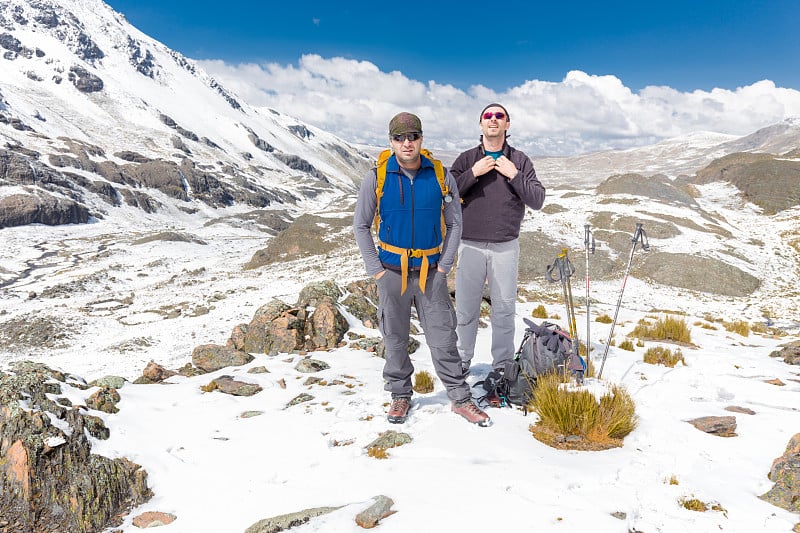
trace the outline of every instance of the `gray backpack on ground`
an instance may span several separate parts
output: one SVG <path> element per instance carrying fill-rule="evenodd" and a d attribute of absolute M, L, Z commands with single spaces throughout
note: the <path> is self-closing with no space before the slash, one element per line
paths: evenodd
<path fill-rule="evenodd" d="M 574 353 L 572 340 L 568 333 L 555 324 L 544 321 L 540 326 L 527 319 L 523 319 L 527 326 L 522 342 L 512 361 L 507 362 L 503 373 L 492 371 L 481 384 L 488 394 L 494 393 L 507 405 L 527 406 L 533 398 L 537 378 L 544 374 L 557 372 L 569 372 L 575 374 L 580 383 L 587 366 L 579 355 Z"/>

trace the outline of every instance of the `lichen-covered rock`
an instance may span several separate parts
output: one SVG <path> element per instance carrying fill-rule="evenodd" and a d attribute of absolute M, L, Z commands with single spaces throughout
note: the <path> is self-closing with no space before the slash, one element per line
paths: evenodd
<path fill-rule="evenodd" d="M 312 373 L 331 368 L 327 363 L 323 361 L 310 358 L 304 358 L 299 361 L 295 367 L 298 372 L 307 373 Z"/>
<path fill-rule="evenodd" d="M 126 458 L 112 459 L 92 454 L 86 431 L 98 431 L 98 426 L 88 418 L 81 407 L 67 409 L 47 397 L 54 384 L 66 389 L 74 379 L 40 364 L 25 363 L 12 365 L 10 373 L 0 374 L 0 494 L 0 516 L 14 519 L 4 530 L 10 533 L 41 531 L 68 531 L 76 533 L 95 533 L 121 523 L 121 519 L 131 508 L 147 501 L 153 495 L 147 486 L 147 473 Z M 58 427 L 52 423 L 52 418 L 59 420 Z"/>
<path fill-rule="evenodd" d="M 260 520 L 247 528 L 244 533 L 276 533 L 307 523 L 310 519 L 333 512 L 342 507 L 321 507 L 319 508 L 313 508 L 277 516 Z"/>
<path fill-rule="evenodd" d="M 206 372 L 212 372 L 230 366 L 240 366 L 248 363 L 253 360 L 253 356 L 248 353 L 244 352 L 225 346 L 213 344 L 207 344 L 195 347 L 192 354 L 192 363 L 198 368 Z"/>
<path fill-rule="evenodd" d="M 224 375 L 217 378 L 203 388 L 204 391 L 209 392 L 216 390 L 223 393 L 235 396 L 251 396 L 262 391 L 262 387 L 258 384 L 243 382 L 235 379 L 231 376 Z"/>
<path fill-rule="evenodd" d="M 118 392 L 114 389 L 106 387 L 102 387 L 90 396 L 86 401 L 87 407 L 111 414 L 119 412 L 119 410 L 116 406 L 121 398 Z"/>
<path fill-rule="evenodd" d="M 760 498 L 774 505 L 793 512 L 800 512 L 800 432 L 791 438 L 784 454 L 780 458 L 774 459 L 768 478 L 776 484 L 766 493 L 760 496 Z"/>
<path fill-rule="evenodd" d="M 334 349 L 344 337 L 349 328 L 349 324 L 339 310 L 337 304 L 325 295 L 307 319 L 305 325 L 305 345 L 307 350 Z"/>

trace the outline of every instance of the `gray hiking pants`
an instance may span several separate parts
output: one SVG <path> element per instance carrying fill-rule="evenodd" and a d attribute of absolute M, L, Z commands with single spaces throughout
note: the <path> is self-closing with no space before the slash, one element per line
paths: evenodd
<path fill-rule="evenodd" d="M 471 393 L 465 381 L 456 345 L 455 314 L 446 284 L 446 275 L 435 269 L 429 271 L 424 295 L 419 288 L 419 272 L 410 272 L 406 292 L 401 295 L 401 272 L 386 269 L 385 273 L 377 282 L 379 297 L 379 325 L 385 344 L 385 363 L 383 373 L 385 388 L 394 398 L 412 396 L 412 378 L 414 370 L 408 351 L 411 311 L 411 305 L 415 306 L 430 351 L 435 372 L 445 387 L 449 399 L 458 402 L 471 397 Z"/>
<path fill-rule="evenodd" d="M 494 369 L 504 368 L 505 363 L 513 358 L 514 352 L 515 317 L 519 255 L 519 239 L 498 243 L 462 240 L 459 247 L 456 275 L 456 302 L 458 349 L 461 359 L 466 362 L 471 362 L 474 354 L 484 284 L 488 282 L 491 306 L 492 342 L 491 346 L 492 364 Z"/>

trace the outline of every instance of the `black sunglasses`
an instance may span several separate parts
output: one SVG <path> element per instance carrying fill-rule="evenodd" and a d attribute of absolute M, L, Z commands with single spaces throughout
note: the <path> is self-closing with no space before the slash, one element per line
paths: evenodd
<path fill-rule="evenodd" d="M 487 112 L 483 114 L 483 119 L 489 120 L 493 117 L 494 117 L 499 120 L 502 120 L 506 118 L 506 114 L 502 112 Z"/>
<path fill-rule="evenodd" d="M 405 134 L 399 134 L 391 135 L 392 140 L 396 142 L 403 142 L 407 139 L 412 142 L 419 140 L 422 136 L 422 134 L 417 132 L 413 132 Z"/>

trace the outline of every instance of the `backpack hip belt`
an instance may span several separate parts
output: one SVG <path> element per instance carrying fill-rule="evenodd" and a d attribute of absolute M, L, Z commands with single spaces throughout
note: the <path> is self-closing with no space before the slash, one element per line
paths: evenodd
<path fill-rule="evenodd" d="M 379 241 L 378 244 L 381 248 L 391 253 L 399 254 L 401 262 L 401 273 L 402 277 L 401 294 L 405 292 L 407 287 L 408 267 L 408 257 L 423 258 L 420 269 L 420 279 L 419 284 L 421 292 L 425 292 L 426 283 L 429 266 L 429 256 L 440 253 L 441 248 L 438 246 L 434 248 L 426 249 L 411 249 L 398 247 Z"/>

